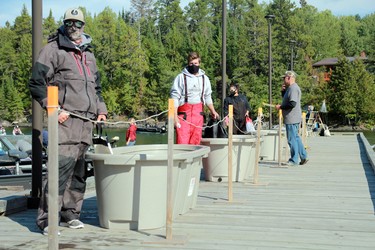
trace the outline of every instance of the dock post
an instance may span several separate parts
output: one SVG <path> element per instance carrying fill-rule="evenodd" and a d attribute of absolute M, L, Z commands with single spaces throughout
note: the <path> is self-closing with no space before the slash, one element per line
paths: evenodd
<path fill-rule="evenodd" d="M 58 182 L 59 184 L 58 171 L 59 168 L 58 163 L 58 86 L 49 86 L 47 90 L 47 101 L 48 123 L 48 132 L 49 136 L 48 149 L 48 208 L 48 249 L 58 249 L 59 242 L 58 237 L 58 219 L 59 221 L 58 212 Z"/>
<path fill-rule="evenodd" d="M 168 101 L 168 148 L 167 155 L 168 159 L 167 164 L 168 162 L 167 171 L 167 192 L 166 223 L 166 233 L 165 238 L 152 241 L 143 242 L 143 244 L 149 244 L 182 245 L 187 242 L 187 237 L 178 235 L 173 236 L 172 230 L 173 208 L 173 189 L 172 191 L 173 183 L 173 159 L 174 137 L 174 115 L 175 113 L 174 100 L 170 98 Z"/>
<path fill-rule="evenodd" d="M 281 167 L 282 150 L 282 111 L 283 110 L 279 109 L 278 114 L 279 121 L 278 138 L 279 136 L 278 145 L 278 166 Z"/>
<path fill-rule="evenodd" d="M 306 135 L 306 131 L 307 133 L 306 128 L 307 130 L 306 125 L 306 113 L 304 112 L 302 112 L 302 134 L 301 132 L 302 136 L 302 142 L 305 148 L 307 148 Z"/>
<path fill-rule="evenodd" d="M 166 227 L 166 237 L 167 241 L 172 239 L 172 225 L 173 207 L 172 200 L 173 172 L 173 156 L 174 134 L 174 101 L 173 99 L 169 99 L 168 106 L 168 157 L 167 180 L 167 204 Z"/>
<path fill-rule="evenodd" d="M 257 126 L 257 133 L 256 150 L 255 158 L 254 173 L 254 177 L 253 182 L 254 184 L 258 184 L 258 167 L 259 163 L 260 145 L 260 136 L 262 124 L 261 120 L 262 116 L 262 108 L 258 108 Z"/>
<path fill-rule="evenodd" d="M 229 114 L 228 141 L 228 200 L 230 203 L 233 199 L 232 176 L 233 175 L 232 168 L 232 164 L 233 164 L 232 160 L 233 134 L 233 105 L 229 105 Z"/>

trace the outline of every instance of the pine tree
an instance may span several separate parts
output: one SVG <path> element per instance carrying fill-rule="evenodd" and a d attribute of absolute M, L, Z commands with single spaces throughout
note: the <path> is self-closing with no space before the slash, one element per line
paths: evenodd
<path fill-rule="evenodd" d="M 362 61 L 358 59 L 351 63 L 346 58 L 341 57 L 334 71 L 333 72 L 330 84 L 331 91 L 329 101 L 332 111 L 337 114 L 346 119 L 349 123 L 353 122 L 357 122 L 362 119 L 368 119 L 374 117 L 375 113 L 375 109 L 372 104 L 375 96 L 374 78 L 366 69 Z"/>
<path fill-rule="evenodd" d="M 48 17 L 44 19 L 43 26 L 43 34 L 44 42 L 47 42 L 48 39 L 51 34 L 55 33 L 58 27 L 58 26 L 52 14 L 52 10 L 50 10 Z"/>
<path fill-rule="evenodd" d="M 4 115 L 4 119 L 8 120 L 9 121 L 17 121 L 22 118 L 23 118 L 23 109 L 24 111 L 22 100 L 16 88 L 15 88 L 13 80 L 10 78 L 6 78 L 4 83 L 4 92 L 3 92 L 6 97 L 4 101 L 5 111 Z"/>

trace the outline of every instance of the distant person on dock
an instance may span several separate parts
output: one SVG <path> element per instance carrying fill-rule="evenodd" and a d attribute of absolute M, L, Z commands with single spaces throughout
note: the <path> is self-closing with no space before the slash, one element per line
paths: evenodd
<path fill-rule="evenodd" d="M 307 163 L 308 159 L 307 153 L 300 137 L 299 136 L 298 131 L 302 120 L 301 99 L 302 94 L 300 89 L 296 81 L 296 73 L 293 71 L 286 71 L 284 75 L 282 76 L 284 80 L 282 87 L 282 91 L 283 99 L 281 105 L 278 104 L 275 106 L 277 110 L 282 110 L 282 114 L 283 116 L 286 129 L 288 144 L 290 148 L 291 156 L 287 164 L 290 166 L 303 165 Z"/>
<path fill-rule="evenodd" d="M 201 58 L 197 52 L 192 52 L 188 54 L 187 62 L 188 64 L 175 79 L 172 87 L 170 93 L 171 98 L 174 100 L 175 112 L 175 125 L 177 138 L 176 139 L 177 144 L 190 144 L 199 145 L 202 137 L 202 128 L 204 121 L 204 105 L 207 106 L 213 119 L 218 119 L 219 115 L 215 110 L 211 96 L 212 93 L 210 80 L 205 73 L 200 67 Z"/>
<path fill-rule="evenodd" d="M 2 126 L 0 126 L 0 135 L 6 135 L 6 131 L 4 127 Z"/>
<path fill-rule="evenodd" d="M 230 85 L 229 92 L 229 96 L 224 99 L 223 113 L 225 117 L 226 116 L 227 116 L 229 112 L 229 105 L 233 105 L 233 124 L 234 122 L 233 130 L 233 134 L 246 134 L 246 118 L 249 117 L 250 111 L 250 106 L 246 97 L 243 95 L 239 93 L 239 88 L 238 84 L 232 83 Z M 227 126 L 229 122 L 227 119 L 225 122 Z"/>
<path fill-rule="evenodd" d="M 100 78 L 95 57 L 92 51 L 91 37 L 84 33 L 85 21 L 83 13 L 80 9 L 74 8 L 67 10 L 64 15 L 63 23 L 56 32 L 49 37 L 48 42 L 40 51 L 36 62 L 33 67 L 29 87 L 32 97 L 41 104 L 43 108 L 47 108 L 47 86 L 58 86 L 59 105 L 58 124 L 58 136 L 59 182 L 58 199 L 61 225 L 74 229 L 84 228 L 84 224 L 80 221 L 80 217 L 86 188 L 87 171 L 85 161 L 85 155 L 92 141 L 93 122 L 106 121 L 107 109 L 101 94 Z M 46 178 L 44 185 L 37 216 L 37 224 L 45 236 L 48 234 L 48 186 Z"/>
<path fill-rule="evenodd" d="M 12 134 L 15 135 L 23 135 L 23 134 L 19 126 L 17 125 L 15 126 L 14 127 Z"/>
<path fill-rule="evenodd" d="M 43 129 L 42 132 L 42 144 L 45 149 L 48 147 L 48 131 L 45 129 Z"/>
<path fill-rule="evenodd" d="M 129 146 L 134 146 L 136 142 L 136 132 L 137 128 L 135 119 L 134 118 L 130 118 L 132 119 L 129 119 L 130 125 L 126 132 L 126 145 Z"/>
<path fill-rule="evenodd" d="M 314 106 L 312 105 L 308 105 L 307 109 L 306 118 L 306 122 L 307 122 L 311 115 L 314 110 Z"/>

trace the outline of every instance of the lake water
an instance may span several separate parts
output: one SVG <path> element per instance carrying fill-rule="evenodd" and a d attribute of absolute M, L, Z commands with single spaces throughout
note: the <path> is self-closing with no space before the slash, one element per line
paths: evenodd
<path fill-rule="evenodd" d="M 153 133 L 137 132 L 137 136 L 136 143 L 137 145 L 148 144 L 167 144 L 168 142 L 168 133 Z M 117 135 L 120 139 L 116 145 L 119 146 L 124 146 L 125 142 L 126 128 L 114 129 L 115 128 L 106 129 L 107 128 L 103 129 L 103 134 L 107 134 L 108 138 L 111 138 Z M 375 131 L 364 131 L 363 133 L 369 142 L 370 146 L 375 144 Z M 31 134 L 31 128 L 21 128 L 24 134 Z M 12 128 L 7 128 L 7 134 L 11 134 L 12 132 Z"/>
<path fill-rule="evenodd" d="M 136 145 L 153 144 L 167 144 L 168 142 L 168 133 L 157 133 L 141 132 L 137 132 Z M 124 146 L 126 143 L 125 137 L 126 135 L 126 130 L 128 129 L 123 128 L 121 129 L 104 129 L 104 133 L 107 133 L 107 135 L 109 139 L 115 136 L 119 136 L 120 140 L 115 144 L 118 146 Z"/>
<path fill-rule="evenodd" d="M 368 140 L 370 145 L 374 145 L 375 143 L 375 131 L 364 131 L 363 133 L 364 135 L 367 139 Z"/>
<path fill-rule="evenodd" d="M 167 144 L 168 142 L 168 133 L 153 133 L 137 132 L 137 136 L 136 143 L 137 145 L 148 144 Z M 117 136 L 120 138 L 118 142 L 117 141 L 116 146 L 125 146 L 126 142 L 125 140 L 126 132 L 127 128 L 118 128 L 120 129 L 110 128 L 111 129 L 104 128 L 103 131 L 103 135 L 107 135 L 109 139 L 115 136 Z M 24 134 L 31 134 L 32 129 L 27 127 L 20 128 Z M 7 128 L 6 131 L 8 135 L 12 134 L 12 128 Z"/>

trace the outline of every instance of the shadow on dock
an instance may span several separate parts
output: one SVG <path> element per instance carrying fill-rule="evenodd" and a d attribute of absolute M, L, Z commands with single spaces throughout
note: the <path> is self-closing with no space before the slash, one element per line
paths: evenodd
<path fill-rule="evenodd" d="M 369 163 L 369 158 L 367 154 L 368 153 L 360 136 L 360 134 L 357 135 L 358 144 L 360 152 L 360 156 L 363 167 L 365 174 L 371 199 L 373 206 L 373 212 L 375 216 L 375 187 L 374 174 L 374 170 L 372 167 L 370 161 Z"/>

